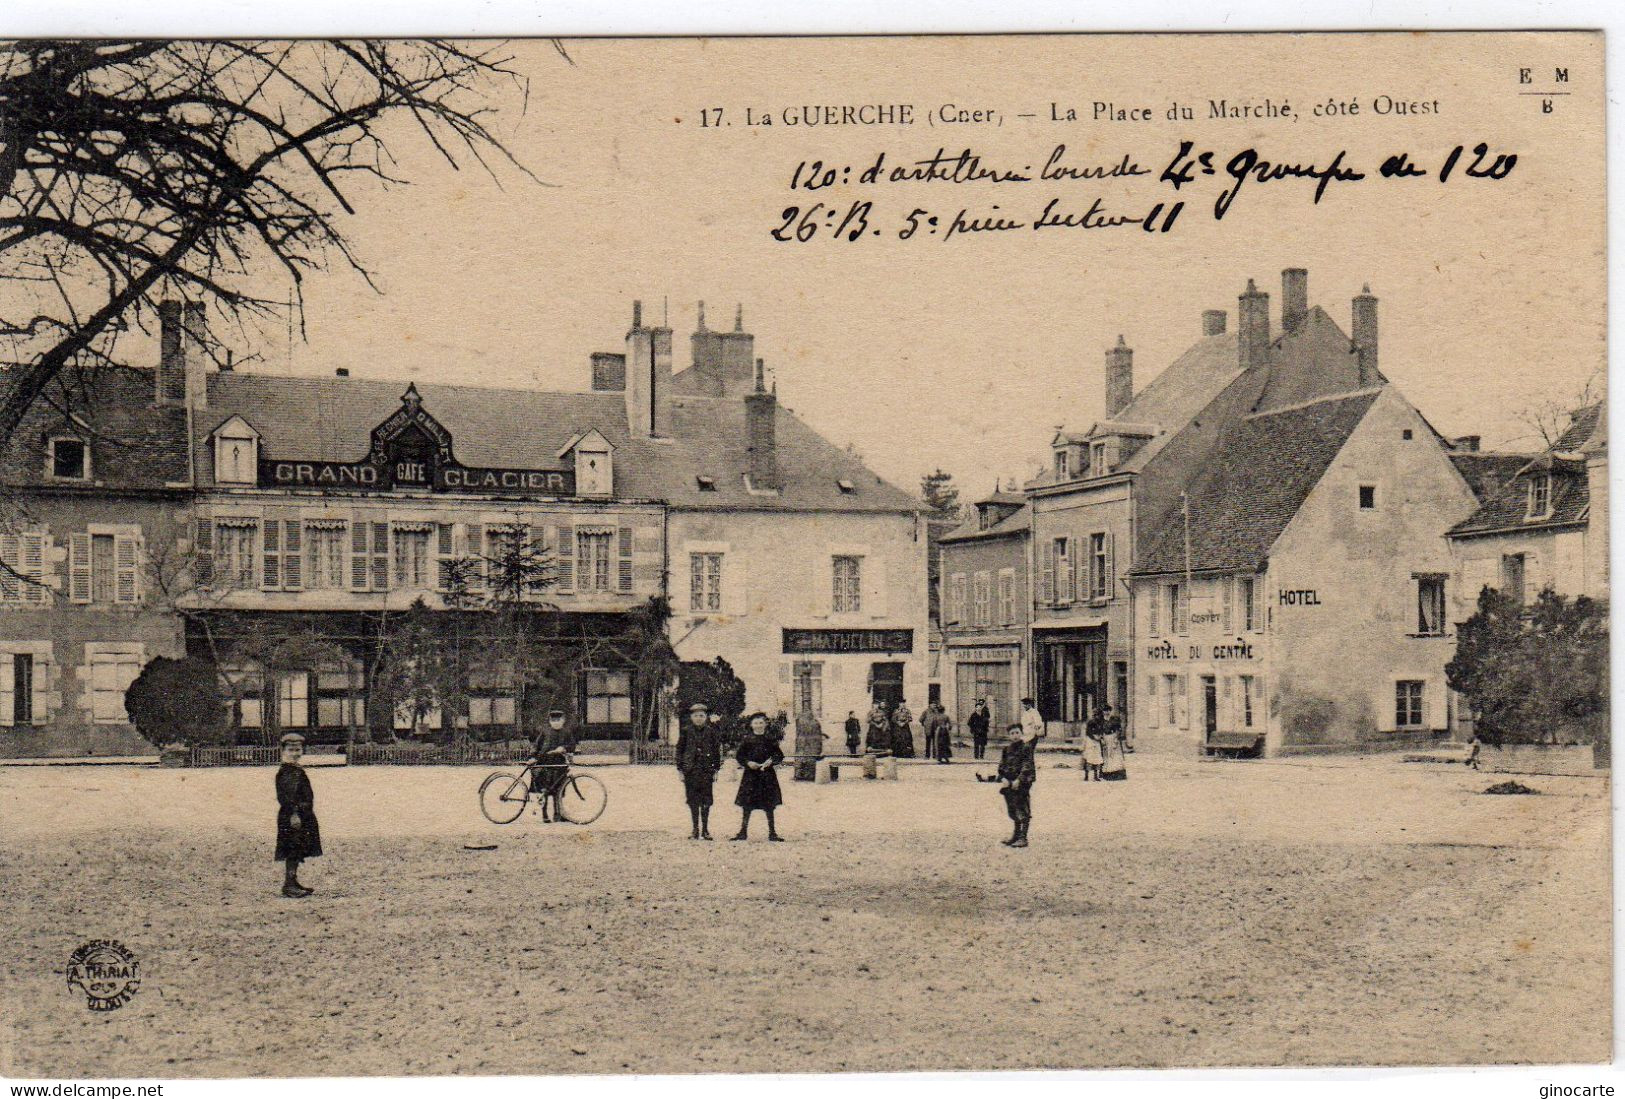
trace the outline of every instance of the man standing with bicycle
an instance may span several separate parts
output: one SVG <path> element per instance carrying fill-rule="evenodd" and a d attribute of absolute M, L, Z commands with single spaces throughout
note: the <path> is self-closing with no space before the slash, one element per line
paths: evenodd
<path fill-rule="evenodd" d="M 689 723 L 680 730 L 675 753 L 677 770 L 681 774 L 692 823 L 691 840 L 713 840 L 709 830 L 709 814 L 714 801 L 714 781 L 722 762 L 719 726 L 710 723 L 708 710 L 705 704 L 696 702 L 689 708 Z"/>
<path fill-rule="evenodd" d="M 542 818 L 544 823 L 563 819 L 559 804 L 561 788 L 569 773 L 569 753 L 574 747 L 574 736 L 566 730 L 566 716 L 562 710 L 555 709 L 549 713 L 547 726 L 537 738 L 533 755 L 534 763 L 532 791 L 541 797 Z"/>

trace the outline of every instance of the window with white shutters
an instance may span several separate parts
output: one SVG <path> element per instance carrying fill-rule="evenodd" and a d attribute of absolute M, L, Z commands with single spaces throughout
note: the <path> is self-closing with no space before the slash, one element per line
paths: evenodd
<path fill-rule="evenodd" d="M 1219 583 L 1221 590 L 1221 631 L 1227 635 L 1231 633 L 1233 627 L 1234 593 L 1235 585 L 1231 578 L 1222 578 Z"/>
<path fill-rule="evenodd" d="M 1090 535 L 1089 582 L 1089 599 L 1094 600 L 1106 600 L 1110 594 L 1109 557 L 1107 547 L 1107 534 L 1101 532 Z"/>
<path fill-rule="evenodd" d="M 451 588 L 453 580 L 453 563 L 456 559 L 455 548 L 455 528 L 453 523 L 441 522 L 435 524 L 435 545 L 436 587 L 439 592 L 446 592 Z"/>
<path fill-rule="evenodd" d="M 42 605 L 50 602 L 51 593 L 45 582 L 46 578 L 45 564 L 49 539 L 43 531 L 0 534 L 0 604 Z"/>
<path fill-rule="evenodd" d="M 1053 538 L 1052 547 L 1054 586 L 1052 601 L 1056 605 L 1070 603 L 1073 599 L 1074 575 L 1069 556 L 1069 546 L 1067 537 Z"/>
<path fill-rule="evenodd" d="M 1239 581 L 1239 601 L 1243 617 L 1243 626 L 1246 632 L 1252 632 L 1258 629 L 1260 624 L 1257 603 L 1258 584 L 1255 577 L 1242 577 Z"/>
<path fill-rule="evenodd" d="M 1001 625 L 1012 625 L 1015 621 L 1015 578 L 1013 569 L 1003 569 L 998 575 L 998 620 Z"/>
<path fill-rule="evenodd" d="M 473 591 L 480 591 L 484 589 L 488 563 L 485 559 L 486 553 L 484 525 L 471 523 L 466 525 L 464 533 L 465 554 L 472 564 L 468 578 L 469 589 Z"/>
<path fill-rule="evenodd" d="M 990 575 L 986 571 L 975 573 L 974 584 L 974 597 L 975 601 L 974 624 L 979 628 L 986 628 L 990 623 Z"/>
<path fill-rule="evenodd" d="M 91 656 L 91 686 L 92 718 L 96 724 L 123 724 L 129 720 L 124 705 L 125 692 L 139 673 L 141 660 L 136 655 L 97 653 Z"/>
<path fill-rule="evenodd" d="M 970 606 L 968 592 L 968 576 L 963 573 L 954 574 L 953 581 L 950 619 L 954 623 L 960 625 L 968 625 L 968 616 Z"/>
<path fill-rule="evenodd" d="M 1162 584 L 1152 584 L 1146 589 L 1148 633 L 1149 637 L 1158 637 L 1162 634 L 1161 603 Z"/>
<path fill-rule="evenodd" d="M 370 568 L 372 589 L 376 592 L 386 592 L 389 588 L 390 550 L 390 523 L 376 521 L 371 523 L 371 541 Z"/>

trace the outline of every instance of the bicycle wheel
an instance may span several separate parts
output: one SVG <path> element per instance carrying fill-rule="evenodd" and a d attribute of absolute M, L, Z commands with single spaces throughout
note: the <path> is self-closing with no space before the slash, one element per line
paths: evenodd
<path fill-rule="evenodd" d="M 565 820 L 580 825 L 590 824 L 601 816 L 607 805 L 607 789 L 599 779 L 590 775 L 572 774 L 559 792 L 559 811 Z"/>
<path fill-rule="evenodd" d="M 529 799 L 528 778 L 527 773 L 522 771 L 518 775 L 508 772 L 495 772 L 486 778 L 479 789 L 479 800 L 482 813 L 494 824 L 508 824 L 520 817 Z"/>

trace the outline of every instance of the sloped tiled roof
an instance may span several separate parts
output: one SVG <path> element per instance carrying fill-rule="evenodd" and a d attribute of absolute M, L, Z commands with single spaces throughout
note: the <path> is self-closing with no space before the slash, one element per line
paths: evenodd
<path fill-rule="evenodd" d="M 1334 395 L 1353 392 L 1367 387 L 1361 384 L 1358 356 L 1349 337 L 1329 314 L 1318 305 L 1310 308 L 1302 322 L 1292 332 L 1278 334 L 1270 346 L 1270 377 L 1258 404 L 1258 411 L 1283 408 Z M 1378 372 L 1377 385 L 1385 381 Z"/>
<path fill-rule="evenodd" d="M 94 369 L 65 371 L 49 384 L 42 398 L 34 402 L 10 444 L 0 447 L 0 484 L 16 487 L 49 485 L 55 489 L 69 484 L 48 479 L 45 468 L 46 441 L 55 434 L 76 434 L 90 441 L 92 481 L 79 487 L 91 490 L 159 490 L 187 479 L 186 418 L 184 408 L 155 406 L 155 370 L 117 366 L 102 366 Z M 0 372 L 0 397 L 5 393 L 10 381 Z"/>
<path fill-rule="evenodd" d="M 1189 486 L 1191 570 L 1256 570 L 1380 394 L 1373 389 L 1279 411 L 1256 414 L 1245 419 L 1213 454 L 1205 471 Z M 1184 516 L 1176 506 L 1164 516 L 1132 572 L 1134 576 L 1180 573 L 1186 568 Z"/>
<path fill-rule="evenodd" d="M 978 529 L 976 519 L 974 515 L 964 524 L 939 539 L 940 544 L 958 543 L 1009 536 L 1030 531 L 1032 523 L 1031 505 L 1023 504 L 1018 510 L 985 530 Z"/>
<path fill-rule="evenodd" d="M 1481 452 L 1450 452 L 1449 458 L 1466 481 L 1480 504 L 1496 494 L 1536 455 Z"/>
<path fill-rule="evenodd" d="M 1479 509 L 1448 532 L 1452 536 L 1474 536 L 1581 524 L 1587 521 L 1589 509 L 1589 486 L 1583 462 L 1572 457 L 1601 432 L 1606 432 L 1606 404 L 1600 402 L 1575 412 L 1569 425 L 1549 452 L 1524 461 L 1517 475 L 1502 483 L 1494 493 L 1484 498 Z M 1543 473 L 1550 476 L 1550 507 L 1546 516 L 1534 519 L 1528 515 L 1530 476 Z"/>
<path fill-rule="evenodd" d="M 622 392 L 544 392 L 429 383 L 416 386 L 424 409 L 451 433 L 456 460 L 470 467 L 534 469 L 559 468 L 558 450 L 577 434 L 596 428 L 613 445 L 617 498 L 660 500 L 685 508 L 907 512 L 923 510 L 923 503 L 865 468 L 855 457 L 822 437 L 781 404 L 775 423 L 780 493 L 768 495 L 749 492 L 743 476 L 749 468 L 744 400 L 685 396 L 671 398 L 671 440 L 631 439 Z M 364 379 L 281 376 L 228 372 L 209 375 L 208 410 L 196 418 L 200 441 L 232 415 L 240 415 L 260 432 L 266 457 L 344 462 L 361 460 L 368 450 L 371 430 L 399 408 L 406 382 Z M 698 479 L 711 478 L 716 491 L 700 491 Z M 850 494 L 839 487 L 843 479 L 853 485 Z"/>
<path fill-rule="evenodd" d="M 1111 422 L 1135 425 L 1155 425 L 1159 432 L 1117 466 L 1114 472 L 1132 472 L 1141 469 L 1157 454 L 1173 433 L 1178 432 L 1240 374 L 1236 335 L 1231 333 L 1202 337 L 1159 374 L 1123 409 L 1111 418 Z M 1052 468 L 1048 468 L 1027 484 L 1028 489 L 1059 483 Z M 1082 442 L 1091 436 L 1087 433 L 1063 431 L 1066 441 Z"/>

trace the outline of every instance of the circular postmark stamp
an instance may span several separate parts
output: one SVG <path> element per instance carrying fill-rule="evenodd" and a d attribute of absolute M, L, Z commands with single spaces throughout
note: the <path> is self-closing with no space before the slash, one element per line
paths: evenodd
<path fill-rule="evenodd" d="M 86 996 L 88 1008 L 93 1011 L 110 1011 L 121 1007 L 133 997 L 140 985 L 139 963 L 134 953 L 119 941 L 99 939 L 83 943 L 70 956 L 65 972 L 69 989 L 79 989 Z"/>

